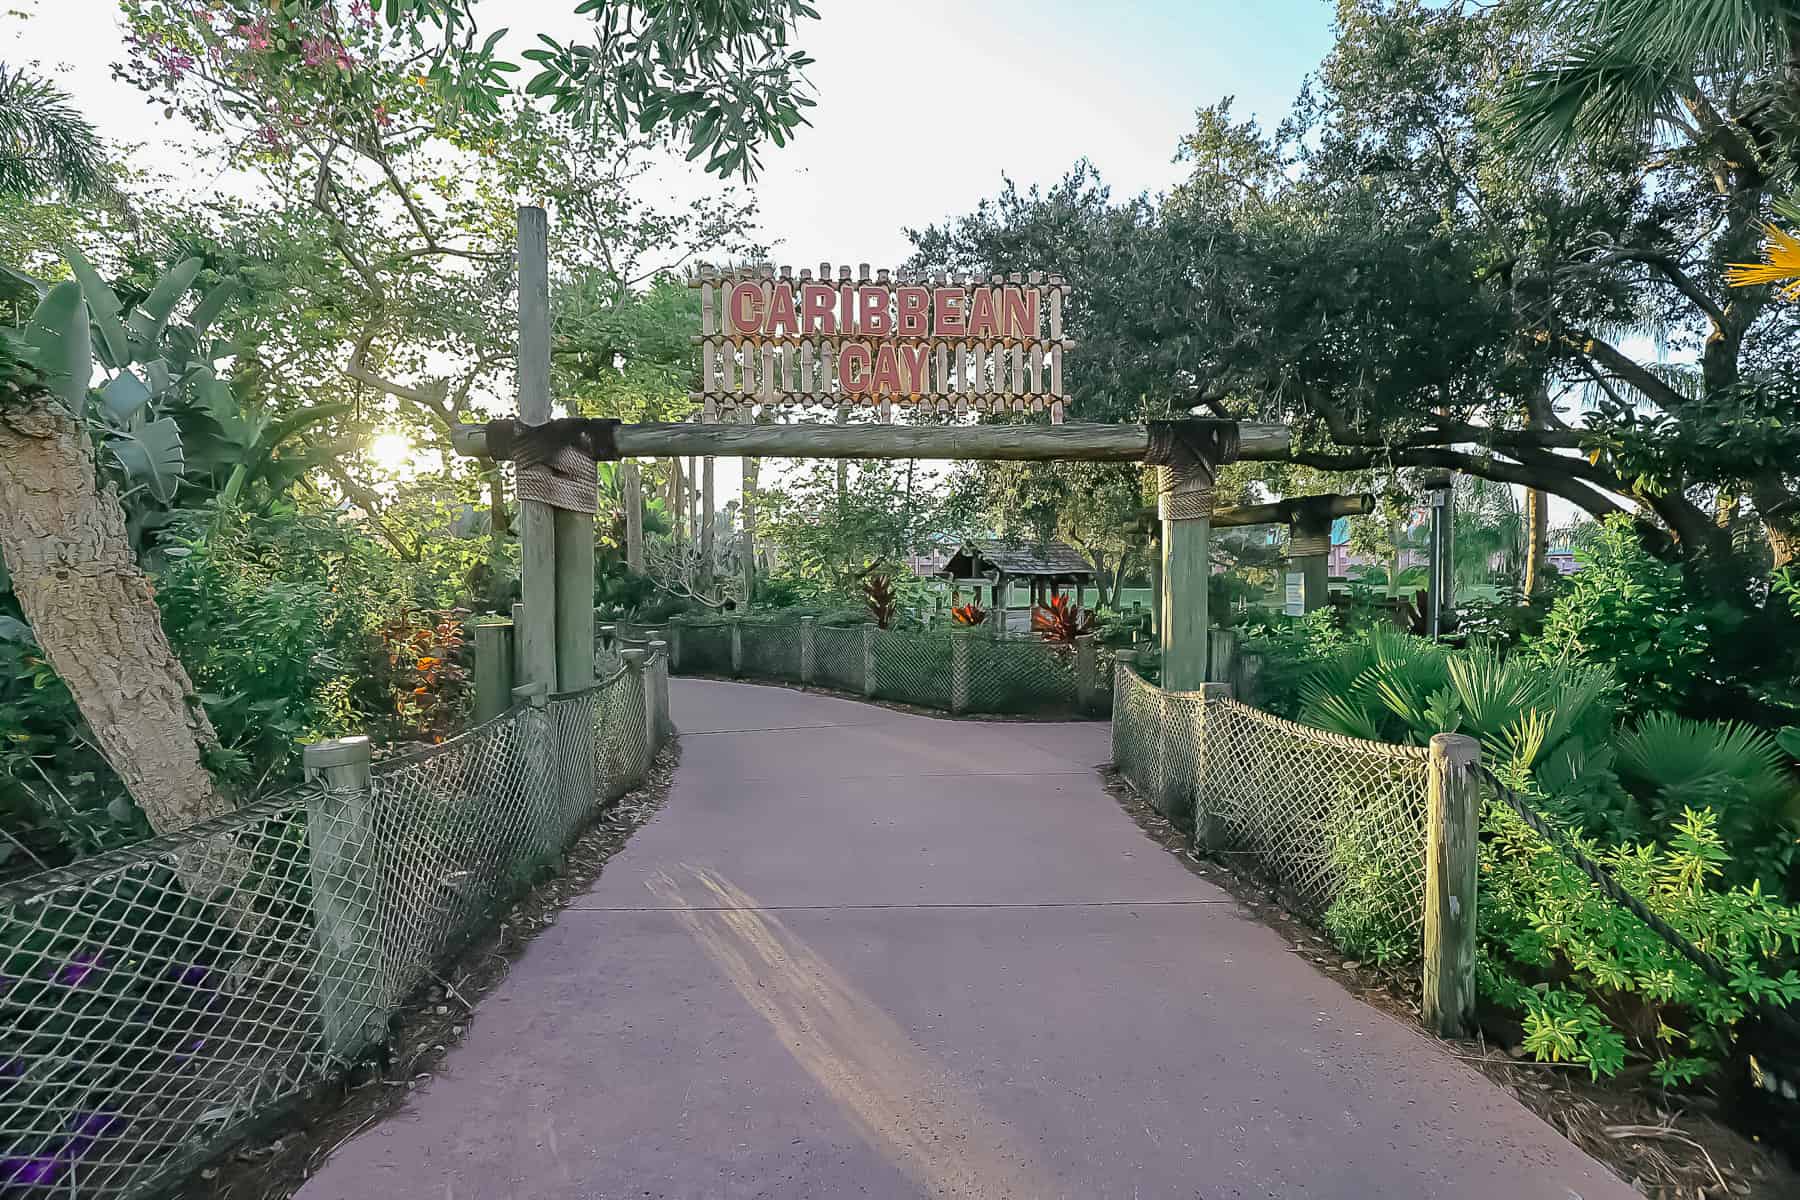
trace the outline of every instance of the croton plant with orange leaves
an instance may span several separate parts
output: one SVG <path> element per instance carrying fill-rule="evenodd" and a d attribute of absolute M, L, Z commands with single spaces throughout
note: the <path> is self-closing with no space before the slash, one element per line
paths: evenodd
<path fill-rule="evenodd" d="M 1095 615 L 1091 610 L 1085 609 L 1066 596 L 1052 596 L 1047 604 L 1034 607 L 1032 612 L 1031 627 L 1044 641 L 1061 645 L 1073 645 L 1077 639 L 1093 632 L 1095 625 Z"/>

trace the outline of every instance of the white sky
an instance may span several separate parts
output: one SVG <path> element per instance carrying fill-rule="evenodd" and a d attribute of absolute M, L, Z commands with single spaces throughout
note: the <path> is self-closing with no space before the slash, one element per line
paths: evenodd
<path fill-rule="evenodd" d="M 1234 114 L 1275 125 L 1331 43 L 1331 4 L 1319 0 L 814 0 L 824 18 L 803 28 L 798 43 L 818 60 L 810 73 L 819 106 L 808 111 L 814 124 L 785 149 L 767 148 L 765 174 L 754 187 L 775 261 L 806 265 L 825 261 L 897 266 L 911 248 L 902 231 L 968 212 L 1010 177 L 1022 186 L 1053 183 L 1082 155 L 1092 159 L 1117 196 L 1167 189 L 1184 173 L 1171 161 L 1178 138 L 1192 127 L 1195 108 L 1234 94 Z M 125 53 L 115 0 L 9 0 L 0 12 L 0 59 L 56 76 L 105 137 L 139 144 L 142 164 L 182 178 L 195 134 L 110 73 Z M 540 30 L 565 39 L 584 27 L 572 14 L 576 0 L 484 0 L 475 11 L 487 27 L 510 26 L 515 52 Z M 722 463 L 719 503 L 737 494 L 737 471 Z M 708 186 L 702 179 L 673 179 L 666 183 L 679 201 L 682 189 Z M 188 179 L 189 186 L 232 188 L 234 179 Z"/>

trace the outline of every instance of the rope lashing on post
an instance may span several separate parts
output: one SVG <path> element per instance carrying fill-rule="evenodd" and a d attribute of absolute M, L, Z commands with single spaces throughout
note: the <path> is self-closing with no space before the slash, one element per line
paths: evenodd
<path fill-rule="evenodd" d="M 1288 554 L 1290 558 L 1321 556 L 1329 553 L 1331 541 L 1329 527 L 1324 533 L 1302 532 L 1297 526 L 1290 535 Z"/>
<path fill-rule="evenodd" d="M 592 514 L 598 509 L 598 478 L 594 467 L 597 462 L 619 460 L 615 431 L 620 422 L 611 418 L 560 418 L 536 425 L 525 424 L 512 417 L 486 423 L 487 455 L 498 461 L 510 460 L 516 463 L 518 496 L 521 500 L 534 501 L 564 510 Z"/>
<path fill-rule="evenodd" d="M 1217 466 L 1239 458 L 1239 427 L 1236 421 L 1197 418 L 1181 420 L 1159 420 L 1147 422 L 1149 441 L 1144 462 L 1159 467 L 1159 513 L 1164 520 L 1209 519 L 1214 509 L 1214 471 Z"/>

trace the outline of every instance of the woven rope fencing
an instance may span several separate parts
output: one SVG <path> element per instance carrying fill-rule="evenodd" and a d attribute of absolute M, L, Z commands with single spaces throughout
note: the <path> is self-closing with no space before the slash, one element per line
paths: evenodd
<path fill-rule="evenodd" d="M 798 624 L 747 625 L 742 627 L 741 646 L 741 673 L 744 677 L 777 680 L 799 680 L 801 670 L 801 631 Z"/>
<path fill-rule="evenodd" d="M 1114 762 L 1124 780 L 1160 812 L 1193 828 L 1201 845 L 1273 883 L 1297 909 L 1335 933 L 1379 928 L 1420 950 L 1423 934 L 1428 756 L 1425 748 L 1368 742 L 1302 726 L 1225 698 L 1204 699 L 1199 693 L 1167 693 L 1120 666 L 1115 677 Z"/>
<path fill-rule="evenodd" d="M 1076 685 L 1073 648 L 1045 643 L 974 636 L 969 638 L 969 712 L 1017 714 L 1070 711 L 1076 707 Z"/>
<path fill-rule="evenodd" d="M 865 685 L 865 636 L 862 628 L 819 627 L 815 629 L 815 667 L 813 680 L 818 686 L 859 695 L 863 694 Z M 799 680 L 798 672 L 793 678 Z"/>
<path fill-rule="evenodd" d="M 453 953 L 541 875 L 605 802 L 643 781 L 667 717 L 645 709 L 660 663 L 535 708 L 519 707 L 439 746 L 375 764 L 367 791 L 313 788 L 0 889 L 0 1195 L 7 1197 L 131 1197 L 154 1194 L 220 1150 L 238 1132 L 384 1036 L 389 1015 Z"/>
<path fill-rule="evenodd" d="M 1113 702 L 1111 660 L 1092 645 L 1084 649 L 1019 638 L 997 639 L 982 631 L 930 630 L 881 630 L 871 625 L 847 627 L 796 621 L 743 620 L 735 625 L 737 648 L 735 668 L 732 653 L 733 624 L 709 622 L 680 623 L 670 629 L 670 640 L 681 648 L 672 666 L 677 673 L 727 676 L 808 684 L 824 689 L 926 708 L 974 714 L 1107 715 Z M 1092 677 L 1086 690 L 1080 680 L 1084 670 Z"/>
<path fill-rule="evenodd" d="M 874 636 L 875 698 L 947 711 L 952 705 L 952 648 L 949 634 L 917 634 L 877 629 Z"/>

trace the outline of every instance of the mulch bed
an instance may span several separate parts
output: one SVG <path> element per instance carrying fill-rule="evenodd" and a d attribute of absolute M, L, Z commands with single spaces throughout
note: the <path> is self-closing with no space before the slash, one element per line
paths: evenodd
<path fill-rule="evenodd" d="M 1517 1048 L 1479 1038 L 1445 1041 L 1447 1048 L 1651 1200 L 1724 1200 L 1741 1196 L 1759 1200 L 1793 1200 L 1800 1195 L 1800 1171 L 1773 1148 L 1724 1124 L 1722 1098 L 1701 1092 L 1652 1093 L 1642 1073 L 1624 1072 L 1610 1080 L 1591 1081 L 1582 1066 L 1536 1062 Z M 1221 887 L 1288 942 L 1291 949 L 1361 1000 L 1415 1026 L 1421 1023 L 1416 980 L 1348 958 L 1285 907 L 1278 895 L 1260 881 L 1203 858 L 1192 849 L 1188 835 L 1142 800 L 1113 771 L 1101 768 L 1109 791 L 1140 828 L 1191 871 Z"/>
<path fill-rule="evenodd" d="M 658 810 L 667 797 L 679 756 L 676 742 L 660 754 L 644 784 L 608 807 L 565 854 L 560 872 L 517 901 L 493 931 L 473 943 L 393 1019 L 386 1063 L 363 1062 L 338 1084 L 316 1089 L 226 1156 L 170 1190 L 169 1194 L 208 1200 L 286 1200 L 347 1140 L 400 1109 L 411 1091 L 432 1077 L 436 1064 L 467 1032 L 479 1000 L 504 980 L 512 964 L 538 934 L 555 922 L 560 911 L 583 894 L 610 858 Z"/>

